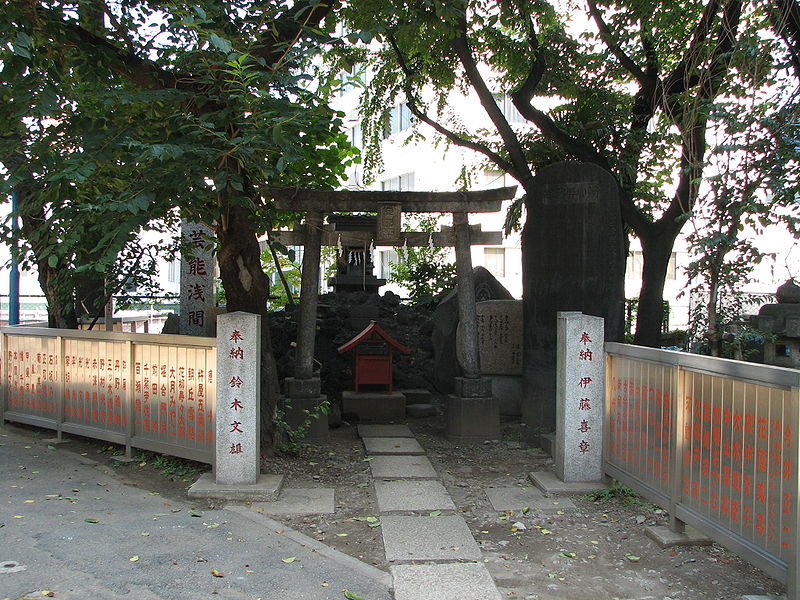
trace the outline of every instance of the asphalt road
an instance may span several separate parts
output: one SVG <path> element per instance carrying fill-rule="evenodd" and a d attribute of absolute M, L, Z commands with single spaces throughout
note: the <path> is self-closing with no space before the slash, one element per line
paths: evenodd
<path fill-rule="evenodd" d="M 177 502 L 126 484 L 116 473 L 68 450 L 68 445 L 56 447 L 0 428 L 0 598 L 45 598 L 49 590 L 57 600 L 248 600 L 343 599 L 347 590 L 366 600 L 391 600 L 390 575 L 340 553 L 241 506 L 230 505 L 223 510 L 193 510 L 190 502 Z"/>

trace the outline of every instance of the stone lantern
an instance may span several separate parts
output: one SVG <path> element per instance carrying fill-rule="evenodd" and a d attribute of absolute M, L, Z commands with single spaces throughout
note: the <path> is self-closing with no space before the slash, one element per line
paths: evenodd
<path fill-rule="evenodd" d="M 796 369 L 800 368 L 800 286 L 790 279 L 776 290 L 777 303 L 763 306 L 753 321 L 753 327 L 773 338 L 765 341 L 765 350 L 764 363 Z"/>

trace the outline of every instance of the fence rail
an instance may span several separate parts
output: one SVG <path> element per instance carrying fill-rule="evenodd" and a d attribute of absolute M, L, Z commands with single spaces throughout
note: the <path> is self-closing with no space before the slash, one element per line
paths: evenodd
<path fill-rule="evenodd" d="M 605 344 L 607 357 L 606 432 L 604 467 L 607 473 L 670 512 L 673 530 L 687 523 L 738 554 L 777 579 L 788 583 L 790 598 L 798 597 L 798 545 L 800 541 L 798 488 L 800 373 L 795 370 L 612 343 Z"/>
<path fill-rule="evenodd" d="M 2 327 L 0 331 L 2 385 L 0 389 L 0 404 L 3 419 L 53 429 L 57 431 L 82 435 L 125 445 L 129 455 L 132 447 L 170 454 L 212 464 L 214 460 L 214 416 L 216 412 L 216 339 L 189 336 L 133 334 L 20 327 Z"/>

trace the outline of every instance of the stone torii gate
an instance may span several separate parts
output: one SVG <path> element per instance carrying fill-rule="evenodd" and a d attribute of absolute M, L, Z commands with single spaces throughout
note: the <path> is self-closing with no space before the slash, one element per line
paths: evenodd
<path fill-rule="evenodd" d="M 268 193 L 275 201 L 275 209 L 306 213 L 304 225 L 293 232 L 282 232 L 275 238 L 285 244 L 304 245 L 298 325 L 296 358 L 294 376 L 285 380 L 287 395 L 294 409 L 312 409 L 322 401 L 320 378 L 314 377 L 313 364 L 320 269 L 321 245 L 337 246 L 340 234 L 345 244 L 344 233 L 322 223 L 324 214 L 339 212 L 377 212 L 377 231 L 347 232 L 347 242 L 356 242 L 364 248 L 371 244 L 389 246 L 455 246 L 459 316 L 462 328 L 463 360 L 463 377 L 457 378 L 455 394 L 448 399 L 448 438 L 458 443 L 496 438 L 499 434 L 499 412 L 497 402 L 493 399 L 490 379 L 481 377 L 471 249 L 471 245 L 499 244 L 502 238 L 500 232 L 483 232 L 469 225 L 469 213 L 499 212 L 503 200 L 513 199 L 517 190 L 514 186 L 483 191 L 437 192 L 361 191 L 334 191 L 270 188 Z M 401 231 L 401 216 L 403 212 L 426 213 L 453 213 L 453 227 L 432 233 Z"/>

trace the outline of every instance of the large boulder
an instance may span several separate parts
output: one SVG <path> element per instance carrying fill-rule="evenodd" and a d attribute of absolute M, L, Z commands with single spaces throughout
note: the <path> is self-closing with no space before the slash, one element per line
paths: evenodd
<path fill-rule="evenodd" d="M 458 285 L 438 304 L 434 314 L 434 326 L 431 337 L 434 354 L 433 382 L 437 391 L 447 394 L 454 390 L 454 379 L 461 375 L 461 369 L 458 363 L 456 338 L 459 320 L 458 307 Z M 473 269 L 476 302 L 491 300 L 514 300 L 513 295 L 484 267 L 480 266 Z"/>

